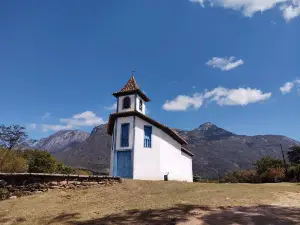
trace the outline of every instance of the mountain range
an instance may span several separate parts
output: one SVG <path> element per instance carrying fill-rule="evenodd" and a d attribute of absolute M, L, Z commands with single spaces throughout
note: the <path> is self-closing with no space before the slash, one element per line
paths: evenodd
<path fill-rule="evenodd" d="M 215 178 L 229 171 L 253 168 L 252 163 L 263 156 L 269 156 L 278 158 L 282 158 L 281 145 L 285 154 L 292 145 L 300 145 L 300 142 L 281 135 L 264 135 L 248 136 L 235 134 L 208 122 L 201 125 L 197 129 L 187 130 L 175 129 L 188 143 L 187 148 L 194 153 L 193 164 L 193 168 L 194 174 L 198 174 L 203 178 Z M 84 168 L 100 173 L 107 173 L 109 168 L 111 145 L 111 137 L 106 133 L 107 123 L 94 128 L 90 134 L 77 130 L 68 130 L 60 131 L 46 138 L 41 139 L 36 146 L 37 148 L 47 150 L 58 160 L 70 166 Z"/>

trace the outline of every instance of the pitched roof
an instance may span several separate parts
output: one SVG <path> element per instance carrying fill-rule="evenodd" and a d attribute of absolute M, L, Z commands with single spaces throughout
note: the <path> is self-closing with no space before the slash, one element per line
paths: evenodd
<path fill-rule="evenodd" d="M 143 114 L 137 111 L 127 111 L 129 112 L 114 113 L 110 114 L 108 125 L 107 132 L 109 135 L 112 135 L 115 121 L 116 118 L 121 117 L 133 116 L 137 116 L 155 126 L 159 128 L 169 135 L 180 144 L 187 144 L 187 142 L 176 132 L 170 128 L 162 124 Z"/>
<path fill-rule="evenodd" d="M 185 148 L 183 147 L 181 147 L 181 151 L 188 155 L 193 157 L 194 155 L 194 154 Z"/>
<path fill-rule="evenodd" d="M 147 102 L 151 100 L 140 90 L 134 77 L 133 75 L 127 82 L 125 86 L 118 92 L 114 92 L 113 95 L 116 97 L 131 94 L 138 93 L 144 101 L 146 101 Z"/>
<path fill-rule="evenodd" d="M 138 90 L 139 88 L 135 79 L 133 75 L 128 81 L 124 87 L 120 92 L 124 92 L 129 91 Z"/>

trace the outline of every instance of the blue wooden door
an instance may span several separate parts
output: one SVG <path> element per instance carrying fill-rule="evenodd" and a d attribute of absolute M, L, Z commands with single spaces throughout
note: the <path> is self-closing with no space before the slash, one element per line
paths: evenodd
<path fill-rule="evenodd" d="M 131 151 L 117 151 L 117 176 L 124 178 L 132 178 L 133 176 L 132 166 L 132 162 Z"/>

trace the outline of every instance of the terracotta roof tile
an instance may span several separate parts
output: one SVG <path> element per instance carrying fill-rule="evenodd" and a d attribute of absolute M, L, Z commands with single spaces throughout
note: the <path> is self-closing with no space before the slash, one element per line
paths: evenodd
<path fill-rule="evenodd" d="M 133 75 L 128 81 L 125 86 L 121 89 L 121 91 L 113 93 L 113 95 L 116 97 L 131 94 L 138 93 L 143 100 L 147 102 L 151 101 L 150 100 L 139 88 L 135 79 Z"/>
<path fill-rule="evenodd" d="M 135 79 L 133 75 L 128 81 L 124 87 L 120 92 L 125 92 L 130 91 L 139 90 L 139 88 Z"/>

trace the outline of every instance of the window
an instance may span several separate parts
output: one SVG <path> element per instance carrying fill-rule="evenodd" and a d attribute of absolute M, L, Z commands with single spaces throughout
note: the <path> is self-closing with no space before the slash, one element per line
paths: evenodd
<path fill-rule="evenodd" d="M 147 148 L 151 148 L 152 145 L 151 141 L 152 131 L 152 127 L 150 126 L 144 126 L 144 147 Z"/>
<path fill-rule="evenodd" d="M 131 104 L 131 101 L 129 97 L 125 97 L 123 100 L 123 109 L 129 109 Z"/>
<path fill-rule="evenodd" d="M 122 124 L 121 127 L 121 147 L 128 147 L 129 145 L 129 123 L 124 123 L 126 124 Z"/>
<path fill-rule="evenodd" d="M 139 110 L 142 111 L 143 103 L 141 99 L 139 101 Z"/>

